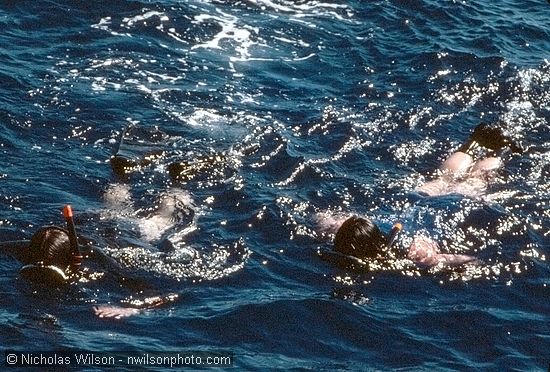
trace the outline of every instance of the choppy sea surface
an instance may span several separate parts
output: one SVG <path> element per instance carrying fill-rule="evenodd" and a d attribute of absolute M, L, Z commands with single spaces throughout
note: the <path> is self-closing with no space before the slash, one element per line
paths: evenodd
<path fill-rule="evenodd" d="M 148 286 L 145 290 L 94 277 L 54 291 L 36 287 L 18 277 L 19 262 L 6 255 L 0 256 L 0 348 L 24 351 L 80 350 L 97 351 L 191 351 L 230 353 L 237 368 L 254 370 L 299 368 L 321 370 L 547 370 L 550 360 L 550 3 L 540 0 L 397 1 L 251 0 L 129 1 L 22 0 L 0 2 L 0 239 L 27 239 L 42 225 L 63 224 L 60 207 L 72 203 L 81 240 L 97 245 Z M 386 232 L 397 219 L 405 224 L 406 235 L 421 230 L 438 240 L 445 252 L 475 255 L 481 264 L 457 270 L 406 267 L 355 273 L 319 259 L 318 249 L 331 249 L 333 236 L 319 231 L 318 217 L 357 214 L 374 218 Z M 484 195 L 475 198 L 462 196 L 424 197 L 414 192 L 452 151 L 463 143 L 480 121 L 495 122 L 525 149 L 522 154 L 504 153 L 504 165 Z M 157 293 L 180 292 L 179 301 L 120 320 L 97 318 L 91 307 Z M 138 160 L 154 152 L 163 154 L 126 176 L 116 175 L 108 161 L 116 153 Z M 157 218 L 164 201 L 178 194 L 174 215 Z M 176 178 L 171 164 L 183 164 Z"/>

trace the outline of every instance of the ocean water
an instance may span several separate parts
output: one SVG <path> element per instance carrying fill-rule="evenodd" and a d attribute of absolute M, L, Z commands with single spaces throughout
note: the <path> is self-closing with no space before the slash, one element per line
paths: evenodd
<path fill-rule="evenodd" d="M 62 224 L 61 206 L 72 203 L 81 240 L 99 247 L 147 285 L 145 290 L 98 277 L 51 291 L 18 278 L 20 263 L 6 255 L 0 256 L 0 348 L 24 352 L 69 350 L 156 352 L 160 351 L 230 353 L 238 369 L 393 370 L 546 370 L 550 362 L 550 232 L 550 3 L 541 0 L 459 1 L 189 0 L 129 1 L 22 0 L 0 2 L 0 236 L 3 240 L 28 239 L 41 225 Z M 454 270 L 411 267 L 353 273 L 320 259 L 316 251 L 331 248 L 333 236 L 319 231 L 318 216 L 339 216 L 355 213 L 374 218 L 386 232 L 397 219 L 405 223 L 405 237 L 421 230 L 440 241 L 444 252 L 474 254 L 481 265 Z M 485 194 L 478 197 L 449 196 L 428 198 L 414 192 L 481 121 L 494 122 L 525 148 L 522 154 L 504 154 L 505 164 Z M 98 318 L 91 307 L 168 291 L 182 294 L 174 303 L 119 320 Z M 115 152 L 136 159 L 160 150 L 165 155 L 127 176 L 116 175 L 108 161 Z M 155 214 L 172 197 L 177 201 L 178 221 Z M 178 180 L 170 176 L 171 163 L 188 164 Z"/>

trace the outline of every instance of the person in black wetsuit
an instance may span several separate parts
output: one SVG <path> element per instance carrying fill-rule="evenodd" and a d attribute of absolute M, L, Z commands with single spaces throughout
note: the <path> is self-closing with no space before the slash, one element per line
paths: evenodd
<path fill-rule="evenodd" d="M 175 153 L 171 148 L 162 150 L 170 141 L 170 136 L 159 129 L 150 129 L 137 127 L 132 124 L 127 126 L 122 132 L 110 160 L 111 167 L 115 175 L 122 180 L 128 179 L 132 174 L 137 173 L 153 166 L 165 163 L 168 175 L 174 183 L 186 182 L 196 178 L 205 177 L 227 178 L 234 172 L 231 168 L 228 154 L 224 152 L 218 152 L 200 155 L 190 159 L 174 159 Z M 138 148 L 148 150 L 141 156 L 132 151 L 132 144 L 139 144 Z M 244 148 L 238 146 L 238 152 L 245 153 L 252 150 L 256 147 Z"/>
<path fill-rule="evenodd" d="M 131 284 L 135 286 L 139 279 L 131 278 L 128 272 L 121 267 L 116 261 L 106 255 L 99 249 L 89 247 L 81 252 L 74 226 L 71 206 L 65 206 L 64 212 L 67 223 L 67 229 L 56 226 L 44 226 L 34 233 L 30 240 L 0 242 L 0 251 L 17 259 L 24 264 L 20 270 L 20 275 L 25 279 L 51 287 L 60 286 L 77 281 L 81 276 L 81 263 L 84 258 L 103 268 L 107 269 L 119 277 L 121 284 Z M 135 314 L 142 310 L 159 306 L 175 301 L 179 297 L 178 294 L 171 293 L 167 295 L 149 297 L 142 300 L 136 300 L 126 301 L 128 306 L 123 307 L 104 305 L 94 307 L 94 311 L 98 316 L 119 318 Z"/>
<path fill-rule="evenodd" d="M 29 240 L 4 242 L 0 244 L 0 252 L 14 257 L 24 264 L 20 271 L 21 277 L 50 286 L 58 286 L 77 281 L 87 274 L 88 269 L 97 267 L 116 278 L 122 286 L 141 289 L 149 287 L 148 283 L 132 274 L 114 259 L 99 249 L 91 246 L 82 247 L 82 253 L 77 253 L 76 234 L 72 232 L 67 220 L 67 229 L 54 226 L 47 226 L 40 229 Z M 181 240 L 183 230 L 193 231 L 196 217 L 193 202 L 189 194 L 179 187 L 172 187 L 162 193 L 158 199 L 156 207 L 140 211 L 133 208 L 129 186 L 126 182 L 111 184 L 103 195 L 108 208 L 102 212 L 110 218 L 125 218 L 135 224 L 143 242 L 157 246 L 161 251 L 174 251 L 180 241 L 172 239 L 175 234 Z M 167 154 L 163 151 L 150 151 L 143 159 L 137 159 L 120 149 L 127 131 L 134 128 L 130 126 L 124 130 L 115 153 L 110 160 L 111 166 L 116 176 L 124 181 L 129 175 L 161 161 Z M 158 306 L 174 301 L 178 298 L 177 294 L 171 293 L 167 295 L 127 300 L 124 307 L 104 305 L 94 307 L 95 313 L 101 317 L 113 317 L 118 318 L 134 314 L 141 310 Z M 220 168 L 219 164 L 224 162 L 223 155 L 203 156 L 191 162 L 173 162 L 167 167 L 170 177 L 175 181 L 184 181 L 192 179 L 199 173 L 211 174 L 213 168 Z M 152 132 L 138 129 L 134 130 L 155 141 L 167 136 L 158 130 Z M 196 259 L 201 254 L 187 245 L 184 251 L 190 262 Z M 86 263 L 84 270 L 79 270 L 83 255 Z M 185 258 L 178 257 L 178 263 Z"/>

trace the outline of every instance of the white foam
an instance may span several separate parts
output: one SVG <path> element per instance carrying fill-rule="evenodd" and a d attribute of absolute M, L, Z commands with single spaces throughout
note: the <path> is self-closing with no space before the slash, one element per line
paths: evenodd
<path fill-rule="evenodd" d="M 158 17 L 161 22 L 169 21 L 169 17 L 163 13 L 162 12 L 154 11 L 148 11 L 148 12 L 132 17 L 127 17 L 123 18 L 122 23 L 123 26 L 131 27 L 135 24 L 139 22 L 145 21 L 149 19 L 154 17 Z"/>
<path fill-rule="evenodd" d="M 222 40 L 231 40 L 237 43 L 234 49 L 237 55 L 235 58 L 241 60 L 249 58 L 250 54 L 249 50 L 251 46 L 255 44 L 251 39 L 252 32 L 258 35 L 259 29 L 247 26 L 241 27 L 238 26 L 238 18 L 222 13 L 222 16 L 216 16 L 207 14 L 195 15 L 193 23 L 199 24 L 208 21 L 214 21 L 220 25 L 221 29 L 213 38 L 205 42 L 191 46 L 191 50 L 204 49 L 223 49 L 221 45 Z"/>
<path fill-rule="evenodd" d="M 217 126 L 226 123 L 227 121 L 223 116 L 218 114 L 214 110 L 200 109 L 196 109 L 190 116 L 186 118 L 187 124 L 194 126 L 213 126 L 211 125 Z"/>
<path fill-rule="evenodd" d="M 248 0 L 252 3 L 257 5 L 261 8 L 265 10 L 269 8 L 274 10 L 277 12 L 293 14 L 295 17 L 299 18 L 324 16 L 334 18 L 341 21 L 349 21 L 353 14 L 352 9 L 347 5 L 342 4 L 326 3 L 318 1 L 309 1 L 301 4 L 297 4 L 293 1 L 280 1 L 276 2 L 269 0 Z M 345 11 L 346 18 L 339 14 L 336 10 Z"/>
<path fill-rule="evenodd" d="M 96 24 L 91 25 L 92 28 L 98 29 L 106 31 L 112 31 L 110 30 L 111 20 L 112 20 L 111 17 L 104 17 L 106 18 L 101 18 L 99 22 Z"/>

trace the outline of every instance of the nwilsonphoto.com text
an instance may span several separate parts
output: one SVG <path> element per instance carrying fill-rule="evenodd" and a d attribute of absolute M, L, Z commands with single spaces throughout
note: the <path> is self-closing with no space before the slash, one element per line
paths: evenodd
<path fill-rule="evenodd" d="M 173 368 L 180 367 L 229 367 L 233 365 L 233 356 L 229 354 L 201 352 L 101 352 L 35 352 L 5 351 L 5 357 L 4 366 L 9 367 L 67 367 L 71 366 L 76 367 L 94 366 L 101 367 L 133 366 L 140 367 L 152 367 L 156 366 Z"/>

